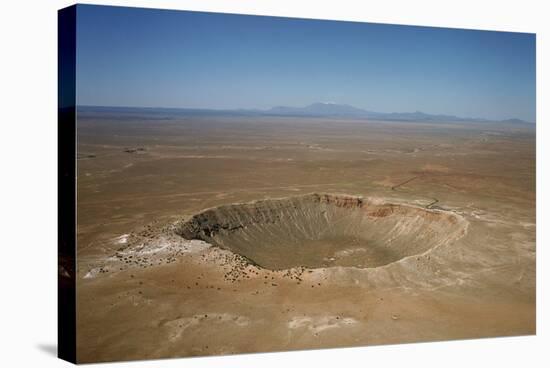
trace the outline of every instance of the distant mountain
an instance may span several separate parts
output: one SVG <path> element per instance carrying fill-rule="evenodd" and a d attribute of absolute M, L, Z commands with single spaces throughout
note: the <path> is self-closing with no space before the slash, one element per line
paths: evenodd
<path fill-rule="evenodd" d="M 265 111 L 269 114 L 284 115 L 322 116 L 365 116 L 370 113 L 365 110 L 348 105 L 331 103 L 314 103 L 304 107 L 277 106 Z"/>
<path fill-rule="evenodd" d="M 327 117 L 338 117 L 363 118 L 377 120 L 408 121 L 427 121 L 450 122 L 497 122 L 497 120 L 491 120 L 479 118 L 467 118 L 441 114 L 430 114 L 419 111 L 396 113 L 398 112 L 385 113 L 370 111 L 344 104 L 326 103 L 314 103 L 304 107 L 277 106 L 264 111 L 267 115 L 288 116 L 304 116 Z M 530 123 L 519 119 L 508 119 L 500 121 L 507 123 Z"/>
<path fill-rule="evenodd" d="M 303 107 L 278 106 L 265 110 L 239 109 L 226 109 L 222 110 L 189 108 L 147 108 L 123 107 L 78 106 L 79 113 L 94 112 L 95 117 L 99 112 L 108 117 L 117 116 L 121 113 L 132 117 L 132 114 L 153 116 L 157 118 L 163 117 L 169 119 L 176 115 L 193 116 L 277 116 L 300 117 L 323 117 L 364 119 L 388 121 L 433 122 L 499 122 L 511 124 L 532 124 L 520 119 L 509 119 L 500 121 L 477 118 L 467 118 L 450 115 L 424 113 L 420 111 L 410 112 L 399 112 L 385 113 L 370 111 L 344 104 L 328 103 L 317 102 Z"/>
<path fill-rule="evenodd" d="M 520 119 L 511 118 L 513 119 L 510 119 L 502 120 L 502 122 L 509 123 L 521 123 L 519 124 L 527 123 L 531 123 Z"/>

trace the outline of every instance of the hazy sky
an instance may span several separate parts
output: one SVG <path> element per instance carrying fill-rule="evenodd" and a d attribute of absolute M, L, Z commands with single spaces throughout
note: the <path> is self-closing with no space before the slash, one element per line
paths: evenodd
<path fill-rule="evenodd" d="M 535 121 L 535 36 L 531 34 L 458 30 L 435 28 L 249 16 L 78 5 L 77 18 L 77 96 L 79 105 L 221 108 L 267 108 L 277 105 L 301 106 L 316 102 L 335 102 L 381 112 L 400 112 L 417 111 L 494 119 L 515 118 Z"/>

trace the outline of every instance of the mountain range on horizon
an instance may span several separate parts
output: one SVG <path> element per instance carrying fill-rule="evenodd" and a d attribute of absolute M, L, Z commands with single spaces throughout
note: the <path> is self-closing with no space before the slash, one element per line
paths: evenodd
<path fill-rule="evenodd" d="M 498 122 L 521 123 L 531 123 L 520 119 L 513 118 L 502 120 L 494 120 L 482 118 L 460 117 L 454 115 L 438 114 L 431 114 L 419 111 L 411 112 L 398 112 L 384 113 L 366 110 L 345 104 L 340 104 L 329 102 L 318 102 L 302 107 L 277 106 L 264 111 L 267 113 L 275 115 L 292 116 L 325 116 L 359 118 L 382 120 L 415 121 L 431 121 L 466 122 L 470 121 L 474 122 Z"/>
<path fill-rule="evenodd" d="M 196 108 L 176 108 L 154 107 L 135 107 L 79 106 L 79 110 L 89 108 L 97 109 L 105 111 L 116 111 L 127 110 L 179 112 L 197 115 L 208 115 L 206 114 L 223 115 L 269 116 L 308 117 L 322 117 L 366 119 L 376 120 L 395 121 L 438 122 L 496 122 L 530 124 L 535 123 L 515 118 L 499 120 L 481 118 L 465 117 L 459 117 L 454 115 L 438 114 L 432 114 L 419 111 L 411 112 L 396 112 L 386 113 L 367 110 L 346 104 L 341 104 L 330 102 L 317 102 L 309 105 L 300 107 L 284 106 L 276 106 L 265 110 L 257 109 L 218 109 Z"/>

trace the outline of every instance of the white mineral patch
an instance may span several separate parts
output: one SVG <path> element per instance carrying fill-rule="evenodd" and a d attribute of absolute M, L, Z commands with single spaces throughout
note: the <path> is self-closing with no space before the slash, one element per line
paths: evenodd
<path fill-rule="evenodd" d="M 85 279 L 95 278 L 99 273 L 99 268 L 96 268 L 92 269 L 83 276 L 84 280 Z"/>
<path fill-rule="evenodd" d="M 184 243 L 184 247 L 185 251 L 191 253 L 195 253 L 200 252 L 212 246 L 211 245 L 211 244 L 201 240 L 186 240 Z"/>
<path fill-rule="evenodd" d="M 349 256 L 359 253 L 365 253 L 367 249 L 363 248 L 349 248 L 336 252 L 335 254 L 336 258 L 346 257 Z"/>
<path fill-rule="evenodd" d="M 169 242 L 161 241 L 157 241 L 159 242 L 155 242 L 144 244 L 143 244 L 134 249 L 132 249 L 129 253 L 133 252 L 134 253 L 141 255 L 152 255 L 158 253 L 160 253 L 166 250 L 170 247 L 170 243 Z"/>
<path fill-rule="evenodd" d="M 328 329 L 337 328 L 352 325 L 358 323 L 358 321 L 352 318 L 343 318 L 336 316 L 306 317 L 295 317 L 291 319 L 288 323 L 288 328 L 293 329 L 306 328 L 313 333 L 318 333 Z"/>
<path fill-rule="evenodd" d="M 129 234 L 124 234 L 120 236 L 114 239 L 117 244 L 126 244 L 128 240 Z"/>
<path fill-rule="evenodd" d="M 185 330 L 189 328 L 203 323 L 218 324 L 222 323 L 225 324 L 233 324 L 240 327 L 246 326 L 250 324 L 250 319 L 245 316 L 236 315 L 228 313 L 207 313 L 203 314 L 198 314 L 188 317 L 179 318 L 166 323 L 166 326 L 170 328 L 169 340 L 174 341 L 181 337 Z"/>
<path fill-rule="evenodd" d="M 119 253 L 125 256 L 129 255 L 144 256 L 150 256 L 174 253 L 178 251 L 185 253 L 198 253 L 212 246 L 208 243 L 201 240 L 187 240 L 180 238 L 172 239 L 174 238 L 160 237 L 131 247 Z"/>

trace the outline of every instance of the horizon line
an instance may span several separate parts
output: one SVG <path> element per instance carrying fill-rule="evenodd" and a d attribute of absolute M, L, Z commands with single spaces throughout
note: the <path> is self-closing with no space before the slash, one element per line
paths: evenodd
<path fill-rule="evenodd" d="M 344 103 L 326 102 L 313 102 L 306 105 L 299 106 L 285 105 L 274 105 L 267 109 L 255 108 L 224 108 L 202 107 L 175 107 L 153 106 L 140 106 L 118 105 L 107 105 L 85 104 L 76 104 L 75 107 L 83 107 L 118 108 L 143 109 L 159 109 L 182 110 L 192 110 L 215 111 L 221 112 L 226 111 L 230 111 L 237 112 L 241 111 L 258 112 L 269 112 L 269 110 L 275 107 L 280 107 L 301 108 L 317 104 L 329 104 L 343 106 L 347 106 L 365 111 L 371 113 L 388 114 L 409 114 L 418 113 L 435 116 L 442 116 L 453 117 L 466 120 L 496 122 L 504 122 L 512 120 L 516 120 L 531 124 L 536 124 L 536 120 L 534 121 L 526 120 L 515 117 L 510 117 L 502 119 L 495 119 L 475 117 L 469 117 L 461 116 L 445 113 L 432 113 L 419 110 L 411 111 L 400 111 L 384 112 L 373 110 L 369 110 L 349 104 Z"/>

